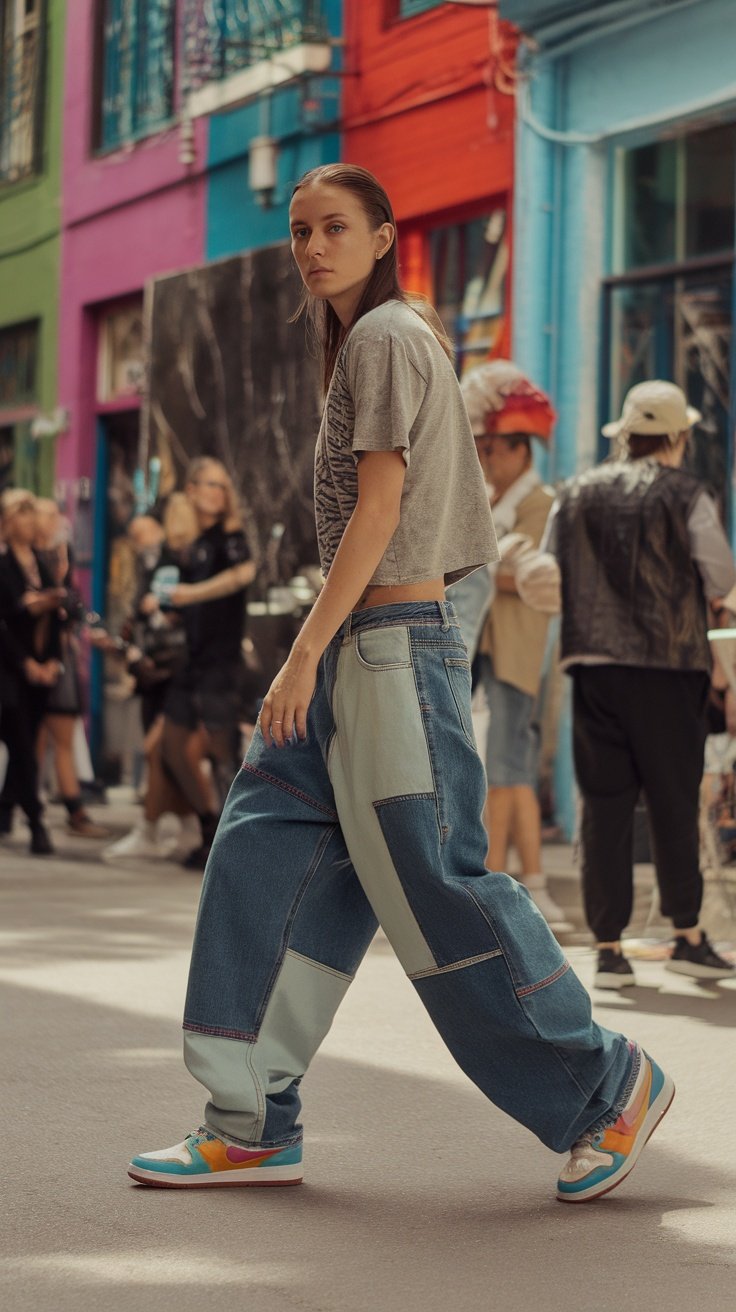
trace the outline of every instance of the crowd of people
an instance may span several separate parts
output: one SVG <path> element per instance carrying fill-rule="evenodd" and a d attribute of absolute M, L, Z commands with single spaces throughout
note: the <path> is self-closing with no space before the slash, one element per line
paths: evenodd
<path fill-rule="evenodd" d="M 139 697 L 147 767 L 142 820 L 132 832 L 102 851 L 107 860 L 173 855 L 159 843 L 155 824 L 167 812 L 182 818 L 177 854 L 190 868 L 204 868 L 225 796 L 239 759 L 240 696 L 246 591 L 256 569 L 250 559 L 231 478 L 219 461 L 200 457 L 188 468 L 183 491 L 171 495 L 159 516 L 136 516 L 127 529 L 137 554 L 138 582 L 131 609 L 119 635 L 86 625 L 91 643 L 104 652 L 123 652 Z M 0 738 L 5 741 L 8 759 L 0 802 L 0 829 L 10 833 L 16 808 L 24 810 L 30 827 L 30 851 L 45 856 L 54 850 L 44 816 L 40 783 L 47 742 L 52 745 L 56 781 L 72 834 L 91 839 L 110 838 L 109 830 L 93 821 L 83 805 L 75 769 L 74 736 L 85 708 L 79 666 L 79 630 L 88 615 L 75 585 L 68 534 L 56 504 L 17 488 L 3 493 L 0 568 Z"/>

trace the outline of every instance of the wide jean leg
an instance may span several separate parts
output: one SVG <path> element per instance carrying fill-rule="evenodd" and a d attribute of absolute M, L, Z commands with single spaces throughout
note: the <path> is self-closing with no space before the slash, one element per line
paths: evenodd
<path fill-rule="evenodd" d="M 377 917 L 454 1057 L 487 1096 L 559 1152 L 569 1147 L 582 1131 L 621 1108 L 632 1082 L 632 1052 L 627 1040 L 592 1023 L 589 999 L 525 890 L 505 875 L 484 870 L 485 837 L 480 818 L 485 792 L 483 768 L 472 741 L 469 666 L 451 606 L 426 603 L 363 611 L 352 617 L 326 653 L 310 714 L 308 741 L 279 751 L 265 746 L 259 732 L 231 792 L 207 869 L 194 949 L 185 1017 L 185 1055 L 190 1070 L 212 1093 L 204 1119 L 215 1132 L 249 1145 L 291 1144 L 300 1138 L 298 1086 L 373 935 Z"/>
<path fill-rule="evenodd" d="M 631 1047 L 623 1037 L 592 1022 L 590 1000 L 525 888 L 505 874 L 485 871 L 486 836 L 480 819 L 486 791 L 484 771 L 472 738 L 469 661 L 451 606 L 386 607 L 353 615 L 340 652 L 333 697 L 336 734 L 327 760 L 341 827 L 358 876 L 384 930 L 446 1044 L 466 1074 L 494 1102 L 558 1152 L 567 1149 L 578 1136 L 617 1106 L 632 1074 Z"/>

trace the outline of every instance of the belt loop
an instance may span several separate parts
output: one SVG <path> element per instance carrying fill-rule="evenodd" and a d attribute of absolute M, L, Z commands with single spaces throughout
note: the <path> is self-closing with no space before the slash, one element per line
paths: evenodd
<path fill-rule="evenodd" d="M 447 613 L 447 605 L 445 601 L 441 601 L 437 603 L 438 605 L 442 621 L 442 631 L 445 632 L 449 630 L 450 626 L 450 622 Z"/>
<path fill-rule="evenodd" d="M 344 639 L 345 643 L 349 642 L 351 638 L 352 622 L 352 612 L 349 612 L 346 620 L 346 624 L 345 637 Z"/>

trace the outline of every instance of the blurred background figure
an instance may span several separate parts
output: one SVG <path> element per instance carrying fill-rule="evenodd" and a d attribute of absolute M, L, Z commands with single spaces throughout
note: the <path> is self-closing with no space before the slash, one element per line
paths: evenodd
<path fill-rule="evenodd" d="M 0 512 L 5 550 L 0 557 L 0 734 L 8 749 L 7 771 L 0 799 L 0 835 L 12 832 L 14 807 L 19 806 L 26 814 L 31 832 L 30 851 L 39 856 L 54 851 L 45 825 L 38 787 L 37 744 L 39 730 L 46 711 L 49 693 L 62 674 L 61 609 L 67 593 L 56 584 L 41 556 L 34 548 L 37 530 L 36 499 L 25 489 L 10 489 L 0 497 Z"/>
<path fill-rule="evenodd" d="M 193 529 L 190 504 L 183 493 L 173 493 L 165 507 L 163 524 L 152 515 L 136 516 L 128 525 L 128 535 L 136 553 L 138 579 L 133 611 L 123 628 L 127 667 L 133 677 L 140 707 L 145 765 L 142 817 L 132 830 L 103 851 L 103 858 L 110 862 L 134 858 L 183 860 L 201 844 L 201 831 L 196 813 L 164 766 L 162 756 L 163 710 L 168 685 L 175 670 L 182 668 L 186 658 L 186 634 L 181 615 L 170 607 L 162 609 L 150 590 L 158 569 L 179 568 L 180 553 L 190 540 Z M 179 818 L 179 835 L 162 835 L 159 822 L 169 814 Z M 119 651 L 120 645 L 101 630 L 91 634 L 94 645 Z M 202 745 L 197 746 L 197 760 L 204 756 Z"/>
<path fill-rule="evenodd" d="M 200 819 L 202 842 L 183 863 L 192 868 L 204 868 L 227 792 L 238 765 L 241 686 L 243 675 L 242 641 L 245 624 L 247 588 L 256 574 L 243 531 L 235 489 L 227 470 L 220 462 L 206 457 L 193 460 L 186 474 L 185 495 L 192 523 L 182 545 L 178 578 L 164 579 L 159 586 L 154 575 L 151 596 L 159 607 L 172 606 L 181 612 L 187 639 L 185 664 L 171 676 L 164 703 L 162 749 L 164 766 Z M 217 794 L 216 807 L 201 767 L 206 757 L 211 763 Z"/>
<path fill-rule="evenodd" d="M 515 846 L 521 866 L 521 879 L 548 923 L 559 930 L 572 928 L 550 894 L 542 868 L 540 803 L 538 799 L 539 733 L 536 710 L 546 648 L 549 614 L 531 607 L 519 594 L 515 573 L 523 561 L 526 565 L 537 551 L 554 498 L 552 491 L 544 487 L 532 461 L 532 437 L 546 444 L 556 418 L 548 397 L 531 383 L 512 361 L 498 360 L 478 366 L 463 377 L 462 388 L 490 496 L 502 560 L 489 571 L 476 572 L 486 588 L 484 604 L 477 582 L 474 614 L 469 597 L 460 605 L 473 649 L 479 652 L 478 670 L 490 713 L 485 754 L 488 789 L 485 817 L 489 840 L 487 863 L 491 869 L 507 869 L 509 848 Z M 456 605 L 456 588 L 449 593 Z"/>
<path fill-rule="evenodd" d="M 109 837 L 110 831 L 90 817 L 83 803 L 75 758 L 75 740 L 84 710 L 79 664 L 79 626 L 86 612 L 83 600 L 75 585 L 72 553 L 68 538 L 68 527 L 55 501 L 49 498 L 36 498 L 36 516 L 35 549 L 56 585 L 64 590 L 64 603 L 60 615 L 61 674 L 47 693 L 45 712 L 38 737 L 38 758 L 42 778 L 47 745 L 51 747 L 56 781 L 62 802 L 67 812 L 67 826 L 71 833 L 83 838 L 102 839 Z"/>

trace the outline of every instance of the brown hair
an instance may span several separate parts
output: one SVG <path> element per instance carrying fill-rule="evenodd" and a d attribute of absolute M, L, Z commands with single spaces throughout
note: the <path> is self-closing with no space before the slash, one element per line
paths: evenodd
<path fill-rule="evenodd" d="M 644 459 L 670 447 L 671 443 L 668 434 L 644 434 L 630 433 L 627 438 L 627 451 L 630 459 Z"/>
<path fill-rule="evenodd" d="M 388 195 L 373 174 L 359 166 L 337 163 L 313 168 L 303 175 L 292 190 L 292 199 L 300 189 L 316 184 L 342 187 L 353 194 L 361 205 L 374 231 L 387 222 L 396 229 L 396 222 Z M 355 312 L 353 324 L 368 312 L 389 300 L 396 299 L 408 304 L 424 319 L 451 360 L 455 357 L 452 344 L 432 307 L 428 305 L 425 312 L 423 298 L 405 293 L 400 284 L 396 237 L 382 258 L 376 261 Z M 338 354 L 347 336 L 348 332 L 327 300 L 314 297 L 305 286 L 299 306 L 291 321 L 305 317 L 316 338 L 322 357 L 324 390 L 328 389 Z"/>
<path fill-rule="evenodd" d="M 187 468 L 185 479 L 185 486 L 191 483 L 196 483 L 200 475 L 206 467 L 212 466 L 219 470 L 224 477 L 227 485 L 225 493 L 225 509 L 221 518 L 222 526 L 226 532 L 234 532 L 242 529 L 242 518 L 232 478 L 223 463 L 215 457 L 207 456 L 201 456 L 191 461 Z"/>

